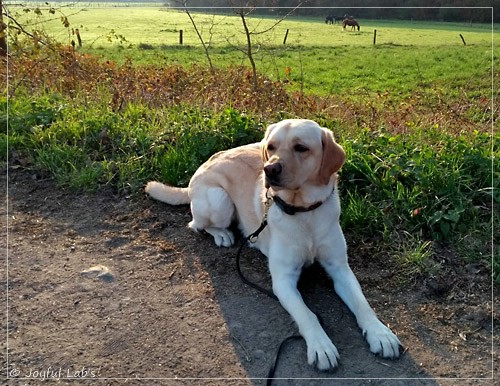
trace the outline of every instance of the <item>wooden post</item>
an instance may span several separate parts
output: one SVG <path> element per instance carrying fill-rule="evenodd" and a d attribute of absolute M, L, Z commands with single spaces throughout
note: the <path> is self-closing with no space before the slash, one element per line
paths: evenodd
<path fill-rule="evenodd" d="M 179 44 L 182 45 L 183 45 L 183 30 L 179 30 Z"/>
<path fill-rule="evenodd" d="M 465 47 L 466 43 L 463 36 L 462 35 L 461 33 L 460 36 Z"/>
<path fill-rule="evenodd" d="M 374 46 L 376 43 L 376 39 L 377 31 L 375 28 L 374 33 L 373 42 Z"/>
<path fill-rule="evenodd" d="M 287 29 L 286 32 L 283 42 L 283 46 L 284 45 L 286 44 L 287 36 L 288 38 L 289 29 Z"/>
<path fill-rule="evenodd" d="M 81 38 L 79 29 L 75 29 L 75 33 L 77 38 L 79 47 L 82 47 L 82 40 Z"/>

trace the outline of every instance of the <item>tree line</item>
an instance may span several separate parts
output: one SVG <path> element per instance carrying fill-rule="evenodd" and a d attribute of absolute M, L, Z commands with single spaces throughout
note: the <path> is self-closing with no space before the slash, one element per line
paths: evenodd
<path fill-rule="evenodd" d="M 186 5 L 188 7 L 200 7 L 207 11 L 214 11 L 209 8 L 218 7 L 226 7 L 226 12 L 231 12 L 230 8 L 255 7 L 254 13 L 275 15 L 279 17 L 287 13 L 284 7 L 295 8 L 298 4 L 303 3 L 294 14 L 302 16 L 309 16 L 326 17 L 328 13 L 337 16 L 351 15 L 356 18 L 363 19 L 384 19 L 438 21 L 484 23 L 500 22 L 500 0 L 338 0 L 334 1 L 330 0 L 164 0 L 163 4 L 168 7 L 177 7 Z M 145 0 L 100 0 L 100 2 L 127 3 L 144 3 Z M 74 3 L 77 7 L 79 1 Z M 52 0 L 58 2 L 64 0 Z M 218 12 L 224 12 L 223 8 Z M 492 12 L 492 8 L 497 12 Z"/>
<path fill-rule="evenodd" d="M 370 0 L 338 0 L 334 1 L 328 0 L 249 0 L 187 0 L 182 2 L 189 7 L 206 7 L 207 12 L 211 7 L 258 7 L 253 12 L 257 14 L 270 14 L 279 16 L 287 12 L 283 7 L 295 7 L 302 1 L 302 5 L 294 14 L 302 16 L 310 16 L 325 17 L 329 14 L 336 16 L 350 15 L 360 19 L 383 19 L 437 21 L 483 23 L 490 23 L 500 21 L 500 0 Z M 179 1 L 165 1 L 166 6 L 177 6 Z M 491 6 L 498 11 L 492 12 Z"/>

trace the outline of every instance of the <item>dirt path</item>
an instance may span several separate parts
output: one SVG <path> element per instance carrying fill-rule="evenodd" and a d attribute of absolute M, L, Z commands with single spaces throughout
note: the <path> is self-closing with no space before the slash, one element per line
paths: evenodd
<path fill-rule="evenodd" d="M 209 237 L 189 232 L 185 227 L 190 218 L 188 207 L 170 207 L 143 197 L 131 199 L 105 191 L 95 195 L 78 195 L 60 190 L 50 181 L 37 179 L 27 171 L 11 170 L 9 176 L 8 322 L 3 314 L 3 325 L 8 327 L 9 369 L 5 356 L 7 340 L 3 339 L 3 373 L 10 372 L 10 385 L 39 385 L 44 377 L 59 378 L 59 384 L 137 385 L 164 384 L 263 385 L 277 348 L 283 339 L 295 333 L 296 329 L 285 311 L 273 300 L 244 285 L 237 276 L 234 265 L 235 249 L 216 248 Z M 444 250 L 442 256 L 445 273 L 433 279 L 402 286 L 393 278 L 390 265 L 383 267 L 371 260 L 361 246 L 350 246 L 351 263 L 370 302 L 382 319 L 397 333 L 407 350 L 401 359 L 394 361 L 381 359 L 371 354 L 351 314 L 332 291 L 331 284 L 320 270 L 314 267 L 304 275 L 300 288 L 307 303 L 323 317 L 328 332 L 341 354 L 341 367 L 334 373 L 321 373 L 307 365 L 304 341 L 294 341 L 287 345 L 276 370 L 276 377 L 304 379 L 275 380 L 274 385 L 492 385 L 492 312 L 490 279 L 482 267 L 459 264 Z M 255 251 L 245 250 L 244 272 L 269 287 L 265 258 Z M 96 264 L 106 266 L 111 272 L 99 278 L 80 274 Z M 2 207 L 2 233 L 6 232 L 6 208 Z M 498 348 L 498 322 L 496 318 L 494 330 L 495 347 Z M 94 378 L 93 382 L 69 380 L 68 377 Z M 6 177 L 4 171 L 1 182 L 4 197 Z M 4 265 L 0 270 L 5 281 L 6 270 Z M 172 378 L 203 378 L 177 381 Z"/>

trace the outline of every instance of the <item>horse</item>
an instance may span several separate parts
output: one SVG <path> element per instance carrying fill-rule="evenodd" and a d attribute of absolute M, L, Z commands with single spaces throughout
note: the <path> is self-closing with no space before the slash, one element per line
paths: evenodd
<path fill-rule="evenodd" d="M 343 17 L 339 16 L 328 15 L 327 17 L 326 15 L 325 23 L 328 24 L 334 24 L 343 20 Z"/>
<path fill-rule="evenodd" d="M 352 27 L 351 30 L 354 30 L 356 26 L 358 31 L 360 30 L 360 26 L 358 22 L 354 19 L 344 19 L 343 22 L 342 26 L 344 30 L 345 30 L 347 26 L 351 26 Z"/>

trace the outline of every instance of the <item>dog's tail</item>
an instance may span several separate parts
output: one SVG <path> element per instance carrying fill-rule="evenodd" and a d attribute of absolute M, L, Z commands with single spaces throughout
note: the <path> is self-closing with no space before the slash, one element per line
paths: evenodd
<path fill-rule="evenodd" d="M 189 204 L 191 200 L 190 199 L 188 193 L 189 189 L 169 186 L 159 182 L 151 181 L 146 184 L 145 190 L 151 197 L 158 200 L 172 205 L 176 205 Z"/>

